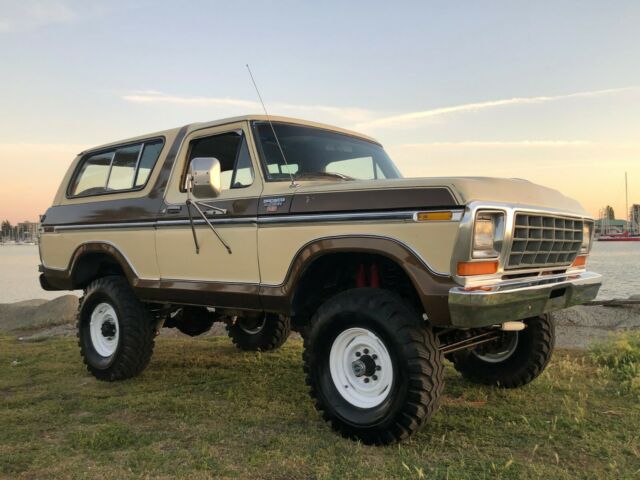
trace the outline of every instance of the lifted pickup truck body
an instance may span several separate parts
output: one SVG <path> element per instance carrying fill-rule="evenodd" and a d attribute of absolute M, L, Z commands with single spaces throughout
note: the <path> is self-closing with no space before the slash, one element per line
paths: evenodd
<path fill-rule="evenodd" d="M 40 247 L 42 263 L 41 285 L 48 290 L 85 289 L 101 277 L 117 275 L 124 277 L 137 300 L 167 324 L 173 323 L 176 309 L 207 307 L 222 318 L 286 318 L 299 331 L 313 330 L 312 318 L 331 297 L 352 289 L 377 289 L 396 295 L 419 314 L 438 338 L 441 353 L 454 356 L 455 349 L 444 344 L 465 346 L 465 353 L 476 350 L 488 333 L 526 326 L 521 320 L 543 317 L 546 313 L 594 299 L 600 284 L 600 276 L 585 269 L 594 223 L 581 206 L 558 192 L 523 180 L 491 178 L 401 178 L 379 144 L 365 135 L 307 121 L 275 117 L 256 116 L 249 116 L 187 126 L 102 146 L 77 155 L 42 222 Z M 225 184 L 216 196 L 201 198 L 207 222 L 188 205 L 191 159 L 198 157 L 216 158 Z M 357 437 L 384 444 L 378 433 L 369 437 L 356 432 Z M 322 171 L 306 170 L 306 162 L 322 166 Z"/>

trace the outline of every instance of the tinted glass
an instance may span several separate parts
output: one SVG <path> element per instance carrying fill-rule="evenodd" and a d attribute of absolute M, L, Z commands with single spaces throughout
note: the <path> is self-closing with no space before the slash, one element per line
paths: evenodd
<path fill-rule="evenodd" d="M 246 140 L 243 135 L 237 132 L 230 132 L 222 134 L 195 140 L 191 143 L 191 150 L 189 156 L 190 162 L 193 158 L 202 157 L 214 157 L 220 162 L 221 168 L 221 186 L 223 191 L 232 188 L 242 188 L 253 184 L 254 175 Z"/>
<path fill-rule="evenodd" d="M 84 161 L 80 170 L 76 176 L 75 182 L 71 190 L 71 195 L 87 195 L 99 193 L 103 193 L 106 185 L 112 159 L 114 152 L 107 152 L 90 156 Z"/>
<path fill-rule="evenodd" d="M 247 143 L 245 138 L 243 138 L 240 147 L 236 164 L 235 171 L 232 178 L 231 188 L 240 188 L 249 186 L 253 183 L 254 177 L 253 169 Z"/>
<path fill-rule="evenodd" d="M 163 140 L 155 140 L 121 147 L 114 150 L 88 156 L 83 161 L 74 179 L 72 186 L 69 191 L 69 196 L 93 195 L 125 190 L 138 189 L 145 185 L 156 163 L 164 144 Z"/>
<path fill-rule="evenodd" d="M 143 151 L 140 160 L 137 174 L 135 182 L 135 188 L 145 184 L 162 150 L 163 142 L 160 140 L 152 142 L 146 143 L 145 142 Z"/>
<path fill-rule="evenodd" d="M 261 152 L 261 157 L 270 180 L 288 180 L 290 171 L 296 178 L 313 177 L 331 177 L 346 179 L 363 179 L 400 178 L 401 175 L 382 147 L 376 143 L 337 132 L 304 126 L 280 123 L 273 123 L 275 131 L 287 161 L 285 161 L 269 124 L 262 122 L 255 122 L 254 127 Z"/>
<path fill-rule="evenodd" d="M 384 174 L 373 160 L 373 157 L 369 156 L 370 157 L 365 157 L 341 160 L 327 164 L 325 168 L 326 172 L 339 174 L 354 178 L 366 180 L 385 178 Z"/>
<path fill-rule="evenodd" d="M 138 160 L 142 145 L 138 145 L 130 146 L 117 149 L 114 158 L 107 186 L 107 191 L 132 189 Z"/>

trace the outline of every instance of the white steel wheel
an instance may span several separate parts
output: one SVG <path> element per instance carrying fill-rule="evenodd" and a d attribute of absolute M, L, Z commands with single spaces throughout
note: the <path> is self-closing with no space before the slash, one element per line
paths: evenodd
<path fill-rule="evenodd" d="M 329 362 L 331 377 L 336 389 L 345 400 L 354 406 L 365 409 L 377 407 L 388 397 L 392 389 L 394 377 L 392 360 L 385 345 L 379 337 L 369 330 L 359 327 L 346 329 L 337 336 L 331 347 Z"/>
<path fill-rule="evenodd" d="M 114 308 L 108 303 L 100 303 L 96 305 L 91 314 L 89 326 L 91 342 L 96 352 L 103 357 L 110 357 L 115 353 L 118 345 L 120 331 L 117 315 Z"/>
<path fill-rule="evenodd" d="M 508 339 L 501 342 L 499 346 L 489 351 L 485 351 L 482 353 L 477 352 L 475 349 L 471 351 L 477 358 L 488 363 L 500 363 L 511 357 L 516 350 L 518 343 L 518 332 L 511 332 Z"/>
<path fill-rule="evenodd" d="M 266 320 L 266 315 L 262 315 L 261 317 L 257 318 L 239 318 L 237 321 L 238 327 L 248 334 L 253 335 L 260 333 L 264 327 Z"/>

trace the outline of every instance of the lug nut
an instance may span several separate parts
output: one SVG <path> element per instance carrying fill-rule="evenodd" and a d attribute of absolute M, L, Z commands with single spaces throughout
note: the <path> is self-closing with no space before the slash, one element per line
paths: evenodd
<path fill-rule="evenodd" d="M 376 360 L 378 358 L 376 354 L 373 354 L 372 357 L 373 360 Z"/>
<path fill-rule="evenodd" d="M 381 370 L 381 366 L 379 365 L 377 365 L 375 369 L 377 370 L 375 371 L 379 371 Z"/>
<path fill-rule="evenodd" d="M 369 352 L 369 350 L 365 348 L 364 351 L 363 349 L 364 354 L 368 354 Z"/>
<path fill-rule="evenodd" d="M 364 381 L 365 383 L 369 383 L 370 379 L 369 378 L 365 378 Z"/>
<path fill-rule="evenodd" d="M 374 375 L 370 378 L 372 378 L 372 380 L 376 381 L 378 378 L 376 375 Z"/>
<path fill-rule="evenodd" d="M 355 353 L 356 357 L 360 357 L 361 355 L 361 353 L 359 352 L 357 352 Z"/>

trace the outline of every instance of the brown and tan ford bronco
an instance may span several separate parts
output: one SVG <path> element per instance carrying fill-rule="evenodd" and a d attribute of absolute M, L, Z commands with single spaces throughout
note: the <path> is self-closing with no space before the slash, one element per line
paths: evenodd
<path fill-rule="evenodd" d="M 310 392 L 324 418 L 343 436 L 381 445 L 405 438 L 423 426 L 436 411 L 442 395 L 445 357 L 470 381 L 506 388 L 521 387 L 536 378 L 548 364 L 554 345 L 554 326 L 549 312 L 593 300 L 600 286 L 600 275 L 585 270 L 593 233 L 593 221 L 577 202 L 547 188 L 519 179 L 477 178 L 403 178 L 378 141 L 358 133 L 302 120 L 256 115 L 195 124 L 106 145 L 80 153 L 72 164 L 41 224 L 41 286 L 47 290 L 84 290 L 77 317 L 80 351 L 88 369 L 99 380 L 114 381 L 136 376 L 148 365 L 158 329 L 169 326 L 194 337 L 208 331 L 214 322 L 225 322 L 232 341 L 241 349 L 267 351 L 283 345 L 292 329 L 304 337 L 304 369 Z"/>

